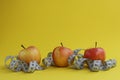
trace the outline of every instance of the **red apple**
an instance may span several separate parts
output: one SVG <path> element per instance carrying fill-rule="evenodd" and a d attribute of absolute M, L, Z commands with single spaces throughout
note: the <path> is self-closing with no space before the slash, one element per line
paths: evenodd
<path fill-rule="evenodd" d="M 19 59 L 27 63 L 28 64 L 32 61 L 34 60 L 37 61 L 38 65 L 40 63 L 41 57 L 39 50 L 34 46 L 30 46 L 26 48 L 22 45 L 21 45 L 24 49 L 20 51 L 18 55 L 18 59 Z"/>
<path fill-rule="evenodd" d="M 64 47 L 63 46 L 61 42 L 61 44 L 62 46 L 60 46 L 56 47 L 53 51 L 52 58 L 53 56 L 53 60 L 56 66 L 60 67 L 64 67 L 68 66 L 68 57 L 73 54 L 73 51 L 71 49 Z"/>
<path fill-rule="evenodd" d="M 92 60 L 100 60 L 104 61 L 106 57 L 105 56 L 105 52 L 103 48 L 96 47 L 94 48 L 90 48 L 85 50 L 84 54 L 84 58 L 88 58 Z M 97 43 L 96 44 L 97 46 Z"/>

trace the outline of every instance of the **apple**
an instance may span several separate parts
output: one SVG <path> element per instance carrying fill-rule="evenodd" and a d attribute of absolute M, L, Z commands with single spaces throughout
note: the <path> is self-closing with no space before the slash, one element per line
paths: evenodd
<path fill-rule="evenodd" d="M 97 41 L 95 44 L 95 48 L 90 48 L 85 50 L 84 54 L 84 58 L 87 58 L 93 60 L 100 60 L 104 61 L 106 57 L 105 54 L 105 52 L 103 48 L 97 47 Z"/>
<path fill-rule="evenodd" d="M 22 61 L 26 62 L 28 64 L 32 61 L 36 61 L 39 65 L 41 58 L 41 56 L 39 50 L 34 46 L 30 46 L 26 48 L 22 45 L 20 46 L 24 48 L 19 52 L 18 56 L 18 60 L 19 59 Z"/>
<path fill-rule="evenodd" d="M 53 58 L 54 64 L 59 67 L 64 67 L 68 66 L 68 57 L 73 54 L 73 51 L 71 49 L 64 47 L 62 43 L 61 42 L 61 46 L 59 46 L 55 48 L 54 48 L 52 56 Z"/>

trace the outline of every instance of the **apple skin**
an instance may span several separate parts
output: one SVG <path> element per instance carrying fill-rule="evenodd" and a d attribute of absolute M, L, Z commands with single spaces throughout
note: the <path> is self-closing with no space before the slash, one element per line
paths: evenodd
<path fill-rule="evenodd" d="M 29 46 L 29 47 L 24 49 L 20 51 L 18 55 L 18 59 L 19 59 L 27 63 L 28 64 L 32 61 L 34 60 L 37 61 L 38 65 L 40 63 L 41 57 L 39 50 L 34 46 Z"/>
<path fill-rule="evenodd" d="M 91 49 L 86 49 L 84 53 L 84 58 L 87 58 L 93 60 L 100 60 L 104 61 L 106 57 L 105 54 L 105 52 L 103 48 L 89 48 Z"/>
<path fill-rule="evenodd" d="M 53 60 L 56 66 L 60 67 L 64 67 L 68 66 L 68 57 L 73 54 L 73 51 L 71 49 L 61 46 L 56 47 L 53 51 L 53 55 L 52 53 Z"/>

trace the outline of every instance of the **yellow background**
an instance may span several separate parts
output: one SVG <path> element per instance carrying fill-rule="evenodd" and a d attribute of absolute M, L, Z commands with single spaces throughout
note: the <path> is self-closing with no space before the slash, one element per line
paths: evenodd
<path fill-rule="evenodd" d="M 120 53 L 120 1 L 118 0 L 0 0 L 0 80 L 49 80 L 62 80 L 60 79 L 67 80 L 71 80 L 75 79 L 84 80 L 119 80 L 120 69 L 119 66 L 120 66 L 119 62 L 120 58 L 119 59 Z M 14 72 L 13 72 L 9 70 L 4 67 L 4 60 L 6 56 L 11 55 L 17 55 L 20 50 L 22 49 L 19 45 L 24 44 L 27 48 L 27 46 L 34 45 L 39 48 L 40 52 L 41 52 L 42 58 L 46 56 L 48 52 L 52 51 L 55 47 L 60 45 L 60 42 L 63 42 L 64 46 L 71 48 L 73 50 L 77 48 L 87 48 L 94 47 L 94 42 L 97 41 L 99 47 L 103 47 L 105 49 L 106 53 L 107 59 L 111 58 L 115 58 L 118 62 L 116 67 L 108 71 L 92 72 L 91 72 L 87 69 L 86 68 L 82 70 L 76 70 L 68 68 L 64 68 L 50 67 L 47 69 L 43 71 L 35 71 L 34 73 Z"/>

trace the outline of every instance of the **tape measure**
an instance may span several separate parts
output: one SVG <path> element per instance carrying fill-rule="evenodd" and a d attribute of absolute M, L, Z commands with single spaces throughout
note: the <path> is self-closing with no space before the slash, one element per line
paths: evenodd
<path fill-rule="evenodd" d="M 34 72 L 36 70 L 43 70 L 44 68 L 39 65 L 36 61 L 32 61 L 28 64 L 25 62 L 18 59 L 17 56 L 8 56 L 5 58 L 5 62 L 4 62 L 6 67 L 11 70 L 16 72 L 20 71 L 29 72 Z M 9 60 L 10 60 L 10 61 L 9 62 Z"/>
<path fill-rule="evenodd" d="M 85 64 L 87 64 L 89 69 L 92 71 L 96 72 L 100 70 L 104 70 L 102 71 L 108 70 L 116 66 L 116 62 L 117 63 L 115 59 L 110 59 L 103 62 L 104 61 L 98 60 L 93 60 L 86 58 L 84 58 L 82 54 L 78 54 L 78 53 L 80 50 L 81 49 L 77 49 L 73 51 L 75 52 L 70 56 L 69 56 L 68 60 L 68 64 L 71 65 L 72 65 L 73 68 L 78 69 L 83 69 Z M 73 61 L 73 65 L 72 63 Z"/>

